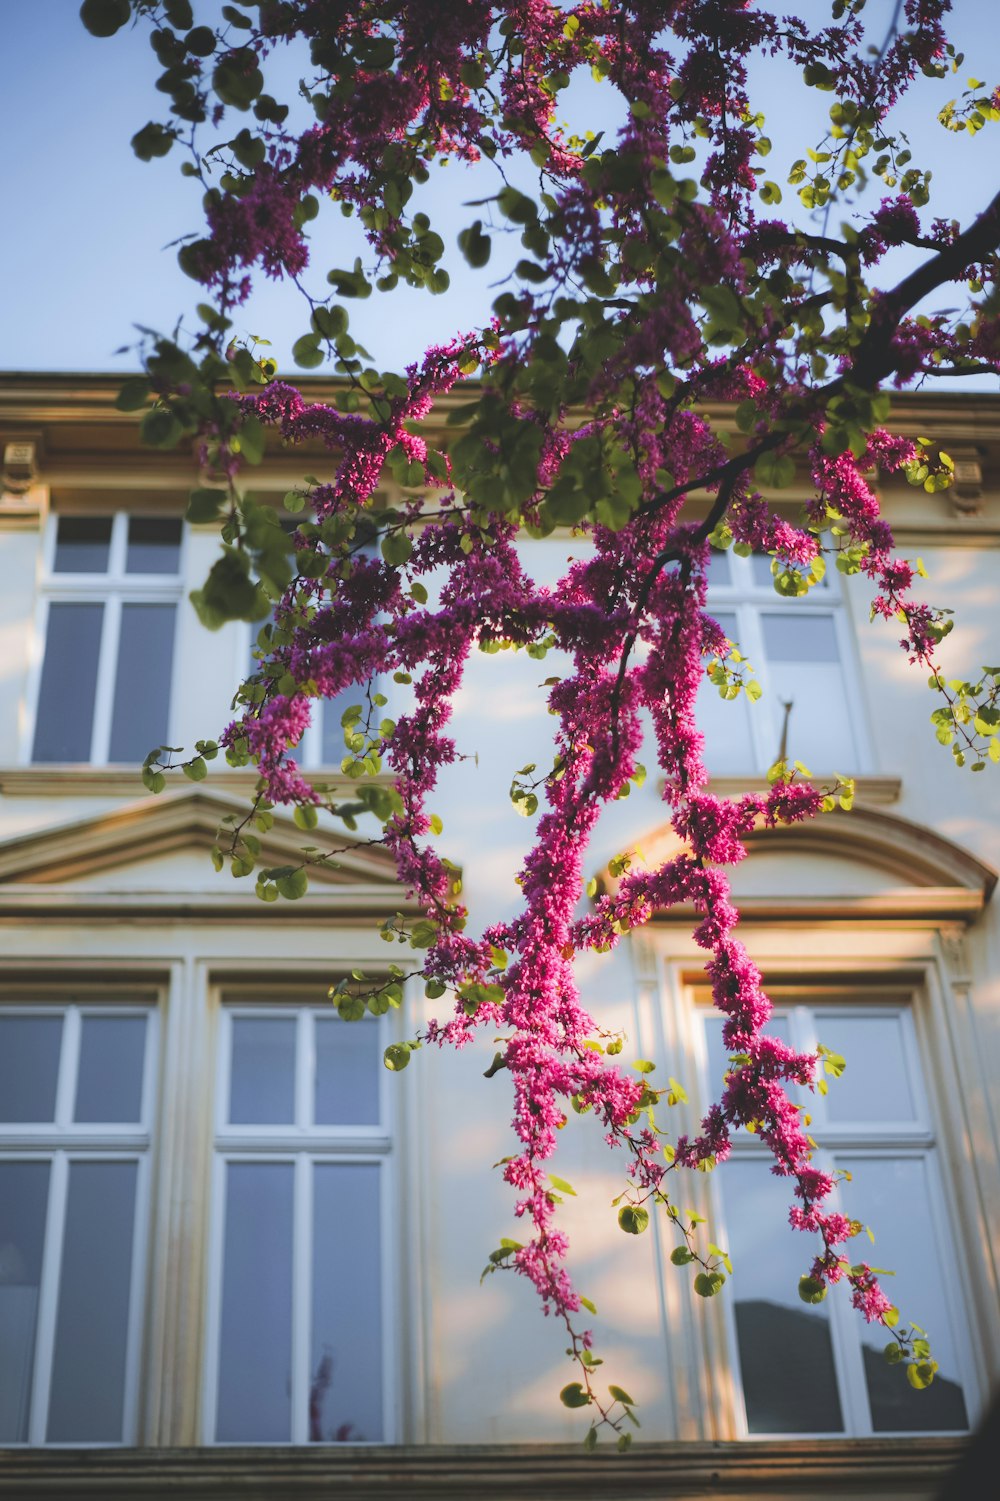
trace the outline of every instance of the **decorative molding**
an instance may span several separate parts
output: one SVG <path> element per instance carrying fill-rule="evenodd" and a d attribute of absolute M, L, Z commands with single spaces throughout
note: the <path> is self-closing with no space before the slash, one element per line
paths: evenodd
<path fill-rule="evenodd" d="M 23 892 L 39 886 L 50 887 L 98 872 L 114 870 L 148 858 L 183 850 L 212 849 L 221 818 L 231 814 L 246 815 L 245 801 L 188 785 L 177 792 L 147 797 L 109 811 L 0 842 L 0 894 L 14 882 Z M 334 867 L 314 866 L 310 878 L 321 888 L 353 887 L 380 888 L 382 908 L 398 890 L 395 863 L 386 849 L 331 831 L 338 845 L 345 846 Z M 299 864 L 304 835 L 289 818 L 277 814 L 273 828 L 262 839 L 262 864 Z M 67 896 L 78 909 L 97 893 L 73 892 Z M 159 897 L 192 903 L 192 893 L 157 893 Z M 114 895 L 120 909 L 141 892 Z M 254 903 L 255 912 L 268 904 Z M 203 899 L 200 893 L 194 900 L 199 906 Z M 311 838 L 323 838 L 318 830 Z"/>
<path fill-rule="evenodd" d="M 750 862 L 755 855 L 783 852 L 852 861 L 861 866 L 881 870 L 901 883 L 891 890 L 867 894 L 837 891 L 817 894 L 774 893 L 740 895 L 738 899 L 742 920 L 926 922 L 971 923 L 981 914 L 997 883 L 999 873 L 962 847 L 934 831 L 893 814 L 862 806 L 847 814 L 839 810 L 799 824 L 769 828 L 760 825 L 743 837 Z M 647 864 L 655 868 L 688 848 L 667 823 L 637 842 L 646 853 Z M 680 905 L 657 914 L 658 921 L 692 921 L 693 908 Z M 602 892 L 616 892 L 619 882 L 606 867 L 598 878 Z"/>
<path fill-rule="evenodd" d="M 689 1443 L 646 1442 L 624 1457 L 609 1445 L 587 1455 L 580 1445 L 316 1446 L 309 1448 L 10 1450 L 0 1453 L 0 1491 L 21 1501 L 116 1501 L 168 1501 L 238 1501 L 336 1497 L 338 1501 L 461 1501 L 476 1500 L 565 1501 L 689 1501 L 709 1495 L 723 1501 L 749 1496 L 805 1501 L 853 1496 L 931 1501 L 964 1452 L 965 1439 L 909 1437 L 895 1439 Z"/>
<path fill-rule="evenodd" d="M 62 799 L 94 796 L 138 798 L 147 795 L 138 769 L 132 765 L 93 766 L 85 764 L 36 764 L 23 766 L 0 768 L 0 794 L 9 797 L 54 797 Z M 255 791 L 260 775 L 254 768 L 235 769 L 224 765 L 211 766 L 204 790 L 245 797 Z M 304 778 L 316 789 L 329 792 L 337 800 L 352 800 L 356 795 L 358 782 L 345 777 L 335 768 L 303 771 Z M 389 786 L 394 781 L 390 773 L 365 778 L 367 784 Z M 182 790 L 187 785 L 178 778 L 177 787 Z"/>
<path fill-rule="evenodd" d="M 867 805 L 887 805 L 897 802 L 901 796 L 902 780 L 899 776 L 881 775 L 861 775 L 854 778 L 856 803 Z M 765 777 L 752 774 L 747 776 L 712 776 L 708 790 L 719 796 L 729 798 L 749 793 L 765 793 L 769 786 Z M 817 775 L 811 780 L 820 785 L 834 778 Z M 4 774 L 0 771 L 0 786 Z"/>

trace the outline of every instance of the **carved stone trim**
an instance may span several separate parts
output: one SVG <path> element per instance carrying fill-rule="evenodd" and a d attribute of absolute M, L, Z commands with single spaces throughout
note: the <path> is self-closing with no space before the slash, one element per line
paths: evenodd
<path fill-rule="evenodd" d="M 903 1439 L 689 1443 L 644 1443 L 625 1457 L 609 1445 L 588 1456 L 580 1446 L 532 1445 L 280 1448 L 7 1451 L 0 1456 L 4 1493 L 31 1501 L 126 1500 L 248 1501 L 252 1498 L 287 1501 L 300 1497 L 336 1497 L 338 1501 L 443 1501 L 450 1499 L 545 1501 L 574 1497 L 576 1501 L 689 1501 L 709 1495 L 723 1501 L 749 1496 L 809 1501 L 853 1495 L 897 1501 L 931 1501 L 963 1452 L 963 1439 L 910 1437 Z"/>

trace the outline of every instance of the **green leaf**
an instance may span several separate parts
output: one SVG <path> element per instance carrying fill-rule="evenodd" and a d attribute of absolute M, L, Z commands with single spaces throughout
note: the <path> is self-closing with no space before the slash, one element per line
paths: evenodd
<path fill-rule="evenodd" d="M 726 1280 L 725 1276 L 716 1270 L 712 1272 L 702 1272 L 695 1277 L 694 1284 L 694 1290 L 700 1297 L 707 1298 L 714 1296 L 720 1291 Z"/>
<path fill-rule="evenodd" d="M 405 1043 L 396 1043 L 389 1046 L 385 1049 L 383 1057 L 384 1065 L 388 1070 L 398 1072 L 406 1068 L 410 1062 L 411 1054 L 411 1047 Z"/>
<path fill-rule="evenodd" d="M 557 1191 L 562 1193 L 566 1193 L 572 1196 L 576 1196 L 576 1191 L 569 1182 L 562 1178 L 552 1174 L 548 1174 L 548 1180 Z"/>
<path fill-rule="evenodd" d="M 313 334 L 306 334 L 296 340 L 292 347 L 292 357 L 296 364 L 305 369 L 315 368 L 323 364 L 325 356 L 320 346 L 319 338 Z"/>
<path fill-rule="evenodd" d="M 671 1262 L 676 1266 L 682 1266 L 687 1264 L 695 1259 L 694 1253 L 685 1245 L 683 1246 L 677 1246 L 672 1252 L 670 1258 Z"/>
<path fill-rule="evenodd" d="M 391 566 L 401 566 L 405 564 L 412 554 L 412 542 L 405 531 L 390 532 L 382 538 L 381 550 L 384 560 Z"/>
<path fill-rule="evenodd" d="M 578 1381 L 567 1385 L 560 1392 L 560 1400 L 566 1408 L 576 1409 L 590 1404 L 591 1398 Z"/>
<path fill-rule="evenodd" d="M 316 828 L 318 823 L 318 811 L 314 804 L 307 804 L 296 805 L 293 814 L 293 820 L 298 828 L 306 831 Z"/>
<path fill-rule="evenodd" d="M 612 1397 L 617 1401 L 627 1406 L 636 1406 L 635 1402 L 624 1389 L 616 1385 L 609 1385 L 608 1389 Z"/>
<path fill-rule="evenodd" d="M 931 1360 L 922 1360 L 907 1365 L 906 1374 L 909 1384 L 916 1390 L 923 1390 L 930 1386 L 938 1369 L 938 1362 Z"/>
<path fill-rule="evenodd" d="M 151 387 L 149 381 L 144 377 L 130 377 L 124 381 L 115 402 L 116 409 L 127 412 L 141 409 L 145 405 L 151 394 Z"/>
<path fill-rule="evenodd" d="M 86 29 L 95 37 L 109 37 L 130 21 L 131 11 L 129 0 L 83 0 L 80 10 L 80 17 Z"/>
<path fill-rule="evenodd" d="M 208 524 L 217 520 L 227 499 L 227 492 L 220 488 L 204 488 L 192 489 L 184 518 L 191 524 Z"/>
<path fill-rule="evenodd" d="M 802 1276 L 798 1284 L 798 1294 L 801 1300 L 808 1304 L 817 1304 L 823 1301 L 827 1294 L 827 1288 L 824 1282 L 809 1276 Z"/>
<path fill-rule="evenodd" d="M 647 1229 L 649 1222 L 649 1213 L 644 1207 L 637 1205 L 625 1205 L 619 1210 L 618 1221 L 620 1228 L 626 1233 L 633 1235 L 639 1235 Z"/>
<path fill-rule="evenodd" d="M 197 782 L 205 779 L 207 775 L 207 765 L 204 759 L 200 756 L 195 758 L 190 762 L 183 765 L 183 774 L 190 780 Z"/>
<path fill-rule="evenodd" d="M 305 895 L 308 889 L 308 877 L 304 868 L 298 868 L 277 878 L 276 883 L 279 893 L 288 900 L 296 900 Z"/>

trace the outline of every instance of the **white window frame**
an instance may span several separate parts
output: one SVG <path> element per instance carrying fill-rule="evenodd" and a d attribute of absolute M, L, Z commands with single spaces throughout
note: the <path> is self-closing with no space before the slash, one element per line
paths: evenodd
<path fill-rule="evenodd" d="M 316 1017 L 331 1016 L 330 1009 L 291 997 L 276 1004 L 273 991 L 257 1003 L 223 1000 L 218 1031 L 204 1379 L 201 1420 L 205 1443 L 227 1447 L 253 1446 L 253 1439 L 221 1440 L 215 1437 L 218 1403 L 225 1238 L 226 1172 L 229 1163 L 280 1162 L 294 1165 L 292 1267 L 291 1432 L 287 1441 L 261 1441 L 288 1447 L 331 1447 L 334 1441 L 310 1441 L 308 1427 L 312 1258 L 312 1167 L 324 1163 L 369 1163 L 379 1166 L 382 1438 L 350 1441 L 378 1447 L 398 1440 L 399 1383 L 398 1352 L 390 1333 L 397 1325 L 398 1290 L 392 1275 L 393 1220 L 399 1212 L 392 1124 L 389 1118 L 391 1096 L 381 1067 L 378 1074 L 379 1114 L 376 1125 L 310 1126 L 313 1044 Z M 296 1017 L 295 1121 L 285 1125 L 234 1125 L 227 1122 L 234 1018 L 281 1018 Z M 338 1023 L 345 1026 L 368 1025 L 378 1028 L 379 1055 L 387 1040 L 383 1018 Z"/>
<path fill-rule="evenodd" d="M 866 1002 L 839 999 L 851 988 L 872 993 L 872 987 L 847 983 L 835 993 L 815 993 L 807 987 L 769 986 L 775 1017 L 788 1023 L 792 1047 L 811 1053 L 823 1039 L 822 1015 L 892 1017 L 901 1023 L 903 1051 L 916 1114 L 915 1120 L 837 1123 L 828 1119 L 825 1096 L 800 1089 L 794 1093 L 812 1116 L 808 1134 L 817 1142 L 814 1166 L 833 1175 L 844 1156 L 855 1162 L 917 1160 L 925 1166 L 931 1232 L 941 1267 L 959 1263 L 951 1225 L 956 1223 L 939 1165 L 941 1129 L 917 1040 L 914 995 L 893 990 Z M 749 1441 L 886 1439 L 916 1437 L 914 1430 L 875 1430 L 872 1424 L 863 1365 L 860 1315 L 838 1288 L 827 1300 L 834 1371 L 844 1428 L 839 1432 L 750 1433 L 742 1390 L 734 1300 L 725 1289 L 720 1299 L 733 1395 L 736 1438 Z M 979 1393 L 967 1310 L 947 1278 L 939 1290 L 954 1340 L 958 1372 L 970 1425 L 976 1422 Z M 703 1108 L 717 1099 L 722 1081 L 709 1078 L 705 1018 L 716 1015 L 703 989 L 695 990 L 697 1024 L 693 1030 Z M 725 1163 L 708 1185 L 714 1241 L 726 1246 Z M 771 1160 L 767 1151 L 752 1134 L 741 1130 L 733 1135 L 730 1161 Z M 878 1264 L 878 1251 L 865 1240 L 849 1243 L 846 1255 Z M 819 1241 L 789 1228 L 788 1234 L 802 1239 L 804 1272 Z M 918 1436 L 956 1436 L 954 1430 L 927 1429 Z M 828 1089 L 835 1090 L 838 1082 L 831 1078 Z M 794 1202 L 789 1179 L 789 1204 Z"/>
<path fill-rule="evenodd" d="M 0 1124 L 0 1161 L 50 1163 L 41 1272 L 39 1282 L 27 1439 L 10 1447 L 83 1448 L 132 1447 L 138 1442 L 139 1400 L 151 1207 L 152 1141 L 159 1035 L 156 1004 L 123 998 L 117 1003 L 48 999 L 38 1003 L 5 1000 L 0 1008 L 2 1015 L 63 1017 L 53 1122 Z M 48 1440 L 47 1436 L 70 1165 L 75 1162 L 117 1162 L 137 1164 L 121 1440 L 63 1441 Z M 141 1016 L 147 1021 L 140 1119 L 137 1123 L 75 1123 L 72 1119 L 78 1074 L 83 1016 Z"/>
<path fill-rule="evenodd" d="M 180 556 L 175 574 L 125 572 L 129 519 L 170 513 L 118 510 L 112 513 L 95 508 L 84 511 L 58 511 L 50 516 L 43 541 L 42 571 L 35 623 L 35 647 L 30 668 L 21 762 L 27 765 L 35 764 L 33 756 L 50 608 L 54 603 L 80 603 L 101 604 L 103 608 L 90 753 L 83 765 L 108 765 L 114 692 L 119 656 L 122 610 L 124 604 L 180 604 L 183 594 L 188 529 L 181 523 Z M 106 572 L 58 572 L 54 570 L 58 525 L 61 516 L 110 516 L 113 521 Z M 178 611 L 174 611 L 174 645 L 168 706 L 168 741 L 177 698 L 178 662 Z"/>
<path fill-rule="evenodd" d="M 741 557 L 731 549 L 713 556 L 726 558 L 732 582 L 726 585 L 710 583 L 705 609 L 710 616 L 719 613 L 736 614 L 736 645 L 752 666 L 764 692 L 762 699 L 744 706 L 754 763 L 747 771 L 763 773 L 774 763 L 780 743 L 784 712 L 776 694 L 770 691 L 770 674 L 761 621 L 763 613 L 778 612 L 832 619 L 845 696 L 851 711 L 851 727 L 856 749 L 856 764 L 849 767 L 810 766 L 810 771 L 820 774 L 838 770 L 846 774 L 870 772 L 874 767 L 872 745 L 859 688 L 861 665 L 843 596 L 841 574 L 831 566 L 806 597 L 787 599 L 777 594 L 770 582 L 761 585 L 754 576 L 754 556 Z M 789 746 L 794 760 L 794 737 Z"/>

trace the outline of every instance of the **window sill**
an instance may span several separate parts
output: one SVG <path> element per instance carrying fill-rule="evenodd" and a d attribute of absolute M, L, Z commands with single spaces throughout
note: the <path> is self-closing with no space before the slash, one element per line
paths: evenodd
<path fill-rule="evenodd" d="M 277 1448 L 271 1446 L 180 1449 L 0 1450 L 4 1490 L 18 1497 L 70 1501 L 74 1498 L 180 1498 L 287 1498 L 337 1495 L 338 1500 L 441 1501 L 446 1497 L 538 1501 L 568 1497 L 601 1501 L 627 1494 L 630 1501 L 660 1501 L 665 1498 L 780 1496 L 791 1501 L 817 1501 L 853 1495 L 931 1501 L 965 1449 L 965 1437 L 688 1443 L 639 1443 L 630 1455 L 621 1457 L 609 1443 L 588 1456 L 580 1445 L 456 1445 Z"/>
<path fill-rule="evenodd" d="M 898 776 L 862 774 L 854 777 L 856 797 L 859 802 L 869 805 L 885 805 L 897 802 L 901 796 L 902 780 Z M 766 792 L 769 785 L 765 777 L 758 773 L 750 772 L 742 776 L 711 776 L 706 790 L 721 797 L 734 797 L 749 793 Z M 814 785 L 822 787 L 825 783 L 833 781 L 833 773 L 823 774 L 817 773 L 810 779 Z"/>
<path fill-rule="evenodd" d="M 9 797 L 145 797 L 150 795 L 142 783 L 139 769 L 133 765 L 100 765 L 51 763 L 0 768 L 0 794 Z M 247 795 L 255 789 L 258 779 L 256 769 L 230 768 L 223 763 L 216 768 L 210 766 L 208 779 L 201 785 L 213 791 Z M 344 777 L 337 766 L 303 771 L 306 780 L 316 786 L 329 786 L 339 796 L 346 796 L 359 785 L 356 780 Z M 365 780 L 367 784 L 388 785 L 394 780 L 388 773 Z M 190 786 L 181 773 L 177 773 L 173 785 L 178 789 Z"/>

